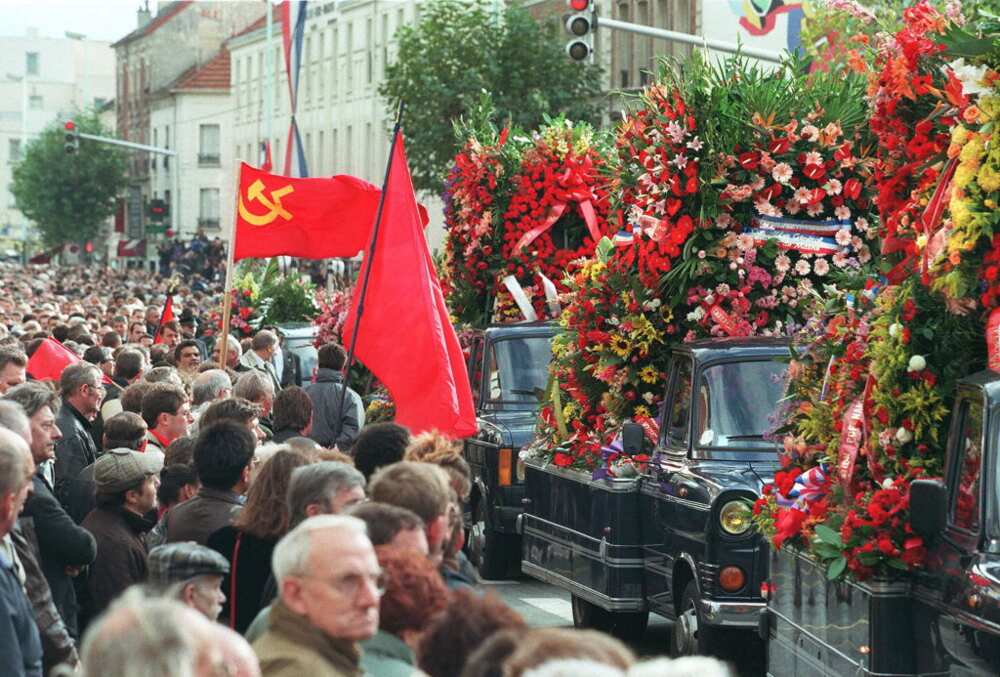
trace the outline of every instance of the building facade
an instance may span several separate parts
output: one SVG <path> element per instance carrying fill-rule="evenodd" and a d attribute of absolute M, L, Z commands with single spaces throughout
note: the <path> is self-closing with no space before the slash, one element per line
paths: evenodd
<path fill-rule="evenodd" d="M 196 2 L 180 0 L 173 2 L 159 2 L 155 17 L 144 6 L 137 14 L 137 28 L 113 44 L 115 52 L 117 81 L 116 112 L 119 138 L 142 144 L 174 149 L 177 141 L 173 135 L 178 127 L 157 126 L 158 134 L 154 144 L 152 118 L 153 104 L 170 95 L 170 88 L 185 74 L 204 66 L 217 57 L 225 40 L 243 30 L 263 14 L 266 5 L 263 0 L 228 2 Z M 163 167 L 163 157 L 134 151 L 129 162 L 129 187 L 126 202 L 123 237 L 132 239 L 144 237 L 145 212 L 153 190 L 151 175 L 154 168 Z M 189 121 L 179 117 L 178 123 Z M 170 192 L 172 200 L 179 197 Z"/>
<path fill-rule="evenodd" d="M 30 236 L 30 223 L 18 209 L 10 189 L 13 178 L 13 171 L 31 140 L 54 121 L 70 119 L 77 111 L 101 107 L 115 96 L 115 70 L 114 53 L 108 42 L 94 41 L 72 34 L 67 37 L 57 38 L 40 35 L 37 30 L 30 29 L 24 36 L 0 37 L 0 240 L 4 240 L 3 251 L 19 248 Z"/>
<path fill-rule="evenodd" d="M 310 3 L 305 32 L 296 117 L 310 176 L 350 174 L 381 186 L 392 133 L 385 100 L 377 92 L 396 51 L 394 36 L 399 27 L 414 23 L 419 17 L 419 0 L 342 0 Z M 290 120 L 290 96 L 281 43 L 281 25 L 276 19 L 272 25 L 271 60 L 267 58 L 268 46 L 266 24 L 262 19 L 244 34 L 227 41 L 231 52 L 233 153 L 236 160 L 258 165 L 260 142 L 270 140 L 275 173 L 282 173 Z M 437 196 L 418 196 L 432 218 L 426 232 L 431 250 L 442 247 L 444 230 L 441 206 Z M 267 112 L 269 90 L 274 92 L 270 121 Z"/>

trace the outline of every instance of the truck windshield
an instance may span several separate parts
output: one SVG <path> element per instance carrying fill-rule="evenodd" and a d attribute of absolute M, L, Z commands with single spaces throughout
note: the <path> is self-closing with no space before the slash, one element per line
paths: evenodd
<path fill-rule="evenodd" d="M 532 336 L 498 340 L 491 346 L 488 389 L 488 399 L 491 404 L 525 404 L 532 408 L 537 406 L 548 381 L 548 365 L 551 359 L 551 337 L 543 336 Z"/>
<path fill-rule="evenodd" d="M 770 360 L 721 363 L 704 368 L 700 377 L 696 403 L 695 442 L 698 449 L 745 450 L 771 451 L 776 443 L 765 436 L 773 427 L 772 415 L 784 394 L 787 364 Z"/>

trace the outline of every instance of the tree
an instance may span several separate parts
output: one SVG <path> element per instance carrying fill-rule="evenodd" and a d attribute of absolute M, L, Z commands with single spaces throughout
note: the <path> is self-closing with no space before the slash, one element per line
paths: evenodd
<path fill-rule="evenodd" d="M 431 0 L 422 6 L 420 23 L 402 28 L 396 34 L 399 48 L 396 61 L 388 67 L 379 93 L 387 99 L 391 116 L 400 101 L 404 102 L 408 157 L 416 189 L 440 193 L 447 170 L 460 145 L 452 125 L 462 117 L 467 117 L 479 104 L 484 91 L 492 98 L 498 120 L 510 119 L 514 125 L 528 130 L 541 124 L 546 116 L 566 115 L 569 119 L 598 122 L 601 99 L 600 68 L 573 62 L 565 53 L 566 37 L 556 23 L 538 24 L 524 8 L 507 5 L 496 18 L 487 0 Z"/>
<path fill-rule="evenodd" d="M 71 154 L 66 153 L 63 123 L 56 121 L 44 130 L 39 137 L 28 145 L 23 159 L 14 170 L 12 190 L 18 209 L 35 224 L 45 244 L 50 247 L 72 242 L 82 243 L 95 238 L 102 223 L 114 213 L 117 199 L 126 187 L 126 156 L 120 149 L 88 140 L 81 140 L 78 152 Z M 98 135 L 108 135 L 95 114 L 86 113 L 74 118 L 77 131 Z"/>

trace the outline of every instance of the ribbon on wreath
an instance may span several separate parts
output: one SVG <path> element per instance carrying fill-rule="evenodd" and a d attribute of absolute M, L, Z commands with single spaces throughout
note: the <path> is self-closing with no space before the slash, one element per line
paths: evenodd
<path fill-rule="evenodd" d="M 776 498 L 778 505 L 785 508 L 792 507 L 803 510 L 810 504 L 822 499 L 827 494 L 827 485 L 829 474 L 829 466 L 825 462 L 806 471 L 796 477 L 791 488 L 784 497 L 778 491 Z"/>
<path fill-rule="evenodd" d="M 988 317 L 985 333 L 987 343 L 988 357 L 988 368 L 993 371 L 1000 373 L 1000 308 L 993 309 Z"/>
<path fill-rule="evenodd" d="M 852 478 L 859 453 L 868 442 L 868 427 L 867 423 L 871 407 L 870 403 L 871 391 L 874 385 L 874 378 L 869 373 L 862 394 L 851 403 L 846 409 L 842 420 L 841 437 L 838 453 L 838 461 L 837 468 L 839 478 L 845 486 L 849 485 Z M 869 449 L 867 461 L 869 468 L 873 475 L 877 474 L 877 468 L 873 463 L 873 459 Z"/>
<path fill-rule="evenodd" d="M 520 252 L 540 236 L 552 228 L 564 213 L 571 203 L 575 203 L 583 219 L 594 242 L 598 242 L 602 236 L 598 227 L 596 213 L 592 202 L 593 194 L 587 179 L 588 176 L 593 174 L 593 166 L 589 157 L 585 157 L 581 162 L 565 169 L 556 180 L 556 185 L 551 190 L 556 202 L 550 206 L 544 222 L 540 225 L 523 234 L 515 246 L 514 251 Z"/>
<path fill-rule="evenodd" d="M 919 224 L 925 242 L 922 248 L 915 240 L 892 235 L 883 240 L 882 253 L 885 255 L 903 252 L 904 258 L 886 274 L 890 284 L 897 285 L 914 270 L 914 265 L 919 256 L 919 268 L 922 282 L 926 285 L 929 281 L 929 266 L 944 249 L 949 231 L 947 227 L 942 227 L 943 215 L 949 200 L 952 180 L 958 164 L 958 157 L 949 160 L 931 198 L 920 217 Z"/>

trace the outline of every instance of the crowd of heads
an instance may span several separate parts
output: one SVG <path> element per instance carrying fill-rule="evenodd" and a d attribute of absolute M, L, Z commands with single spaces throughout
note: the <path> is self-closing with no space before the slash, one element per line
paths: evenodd
<path fill-rule="evenodd" d="M 30 277 L 1 274 L 12 293 L 0 300 L 0 534 L 13 544 L 0 552 L 0 564 L 16 559 L 21 578 L 0 566 L 0 584 L 23 589 L 23 604 L 1 611 L 14 622 L 24 675 L 59 665 L 97 676 L 356 674 L 425 674 L 431 677 L 728 674 L 719 663 L 685 668 L 682 661 L 641 664 L 621 641 L 593 631 L 530 628 L 520 614 L 483 588 L 465 553 L 464 514 L 472 497 L 472 474 L 458 443 L 433 431 L 415 435 L 391 421 L 365 425 L 360 397 L 329 374 L 342 372 L 347 354 L 336 343 L 319 347 L 316 382 L 289 383 L 279 334 L 263 329 L 245 345 L 228 336 L 226 364 L 220 362 L 219 342 L 199 329 L 197 320 L 218 297 L 203 279 L 175 296 L 179 320 L 161 322 L 164 281 L 136 270 L 126 275 L 68 269 Z M 76 357 L 54 378 L 36 380 L 36 352 L 54 342 Z M 35 543 L 21 534 L 29 529 L 40 535 Z"/>

